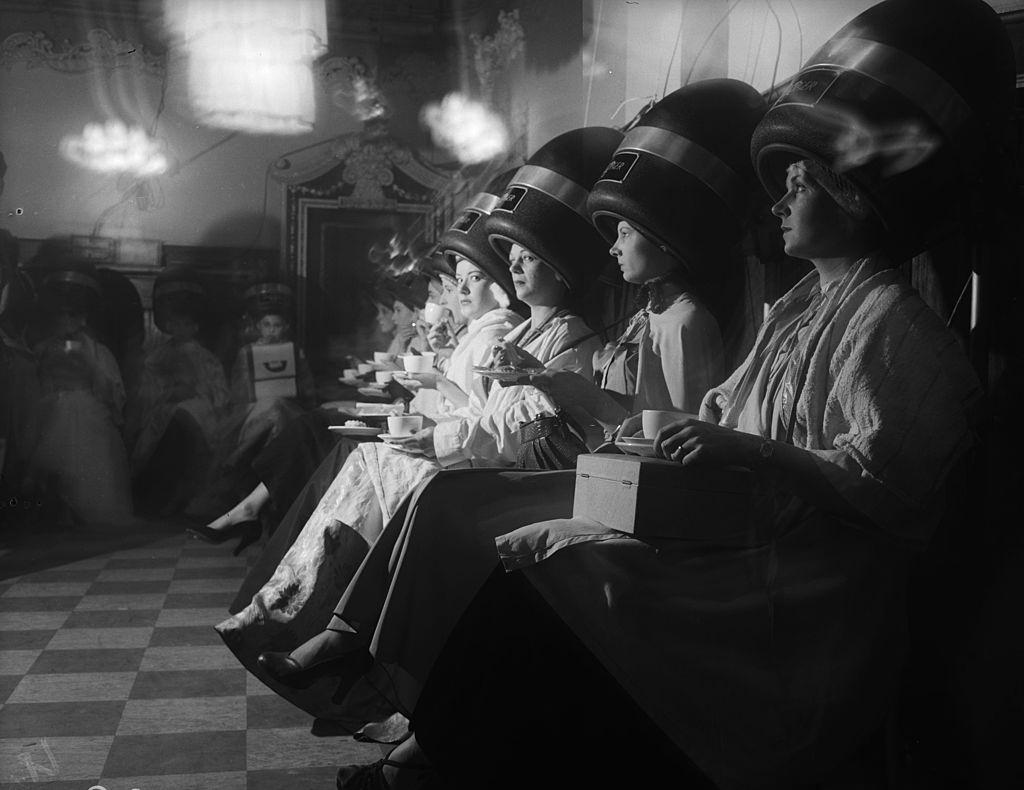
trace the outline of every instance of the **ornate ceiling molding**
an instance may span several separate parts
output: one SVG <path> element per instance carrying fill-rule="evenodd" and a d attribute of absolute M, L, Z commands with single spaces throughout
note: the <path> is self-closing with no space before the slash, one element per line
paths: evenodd
<path fill-rule="evenodd" d="M 162 78 L 165 70 L 165 60 L 163 56 L 146 51 L 141 44 L 115 38 L 108 32 L 102 29 L 93 29 L 86 32 L 85 41 L 58 46 L 42 32 L 21 32 L 10 35 L 0 45 L 0 64 L 10 70 L 15 64 L 24 63 L 27 69 L 46 67 L 62 73 L 78 74 L 97 69 L 114 69 L 125 68 Z"/>

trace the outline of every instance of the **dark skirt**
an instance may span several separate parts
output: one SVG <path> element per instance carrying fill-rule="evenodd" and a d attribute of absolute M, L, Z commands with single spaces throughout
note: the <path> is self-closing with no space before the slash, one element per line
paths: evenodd
<path fill-rule="evenodd" d="M 452 787 L 480 788 L 569 787 L 594 788 L 671 787 L 683 790 L 714 788 L 714 784 L 658 728 L 568 628 L 520 572 L 506 573 L 499 566 L 473 601 L 450 636 L 425 685 L 411 721 L 417 740 L 435 767 Z"/>
<path fill-rule="evenodd" d="M 301 493 L 321 464 L 338 444 L 338 435 L 329 431 L 328 426 L 337 420 L 336 412 L 318 409 L 314 409 L 303 413 L 286 422 L 282 427 L 280 433 L 267 443 L 251 463 L 252 470 L 269 491 L 271 505 L 281 517 Z"/>

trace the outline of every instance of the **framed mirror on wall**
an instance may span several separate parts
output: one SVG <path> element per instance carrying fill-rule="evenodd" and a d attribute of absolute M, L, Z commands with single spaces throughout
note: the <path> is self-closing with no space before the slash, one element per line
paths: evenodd
<path fill-rule="evenodd" d="M 286 184 L 284 271 L 294 282 L 297 306 L 297 336 L 311 362 L 314 372 L 323 378 L 340 375 L 349 355 L 367 354 L 388 341 L 377 331 L 373 298 L 374 285 L 384 272 L 385 262 L 370 260 L 371 247 L 385 248 L 392 237 L 427 248 L 436 240 L 441 215 L 457 178 L 426 163 L 418 155 L 380 129 L 340 137 L 314 161 L 274 176 Z"/>
<path fill-rule="evenodd" d="M 431 204 L 384 207 L 379 209 L 340 207 L 336 201 L 300 200 L 298 210 L 300 217 L 297 242 L 300 251 L 296 258 L 294 272 L 298 310 L 297 336 L 301 339 L 315 369 L 335 364 L 338 354 L 367 356 L 379 346 L 384 348 L 390 340 L 380 335 L 375 322 L 376 309 L 373 302 L 374 287 L 382 272 L 382 264 L 369 259 L 371 248 L 384 248 L 392 237 L 407 238 L 431 224 Z"/>

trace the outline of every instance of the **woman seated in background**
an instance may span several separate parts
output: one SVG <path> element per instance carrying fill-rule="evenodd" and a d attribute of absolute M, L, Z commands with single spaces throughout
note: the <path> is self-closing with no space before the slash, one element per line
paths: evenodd
<path fill-rule="evenodd" d="M 247 607 L 217 629 L 245 666 L 270 682 L 307 710 L 318 714 L 331 706 L 329 698 L 290 693 L 255 663 L 258 655 L 298 643 L 318 632 L 367 551 L 406 495 L 422 480 L 451 465 L 512 466 L 523 443 L 547 440 L 544 434 L 523 435 L 520 425 L 553 419 L 555 412 L 546 396 L 530 386 L 504 388 L 492 387 L 484 400 L 482 387 L 473 387 L 466 406 L 395 445 L 364 444 L 353 455 L 269 582 L 255 596 Z M 554 217 L 564 220 L 571 211 L 569 226 L 534 219 L 530 234 L 513 228 L 504 240 L 509 262 L 505 265 L 486 241 L 486 211 L 498 204 L 497 194 L 484 207 L 470 206 L 479 237 L 475 244 L 450 243 L 455 260 L 466 317 L 477 304 L 499 309 L 489 284 L 495 280 L 530 308 L 530 318 L 506 334 L 497 352 L 499 364 L 519 353 L 520 348 L 550 365 L 589 372 L 590 361 L 598 344 L 589 328 L 565 306 L 601 270 L 591 262 L 589 253 L 600 252 L 600 240 L 575 209 L 564 207 Z M 536 154 L 550 161 L 567 150 L 586 150 L 589 172 L 576 176 L 591 186 L 621 137 L 613 130 L 599 129 L 567 134 Z M 518 239 L 528 237 L 546 248 L 550 259 L 544 260 L 522 247 Z M 473 369 L 472 359 L 460 360 L 457 351 L 448 372 Z M 471 320 L 465 343 L 478 336 L 476 323 Z M 493 334 L 485 352 L 492 357 Z M 465 235 L 465 231 L 453 230 L 444 236 Z"/>
<path fill-rule="evenodd" d="M 167 270 L 156 279 L 153 291 L 154 323 L 163 334 L 154 340 L 146 352 L 139 389 L 129 403 L 129 436 L 136 502 L 141 512 L 165 516 L 180 512 L 204 484 L 212 455 L 218 422 L 230 398 L 223 367 L 218 359 L 200 343 L 199 332 L 207 310 L 206 290 L 195 276 L 184 270 Z"/>
<path fill-rule="evenodd" d="M 497 539 L 500 565 L 457 625 L 433 666 L 411 715 L 415 733 L 379 764 L 341 769 L 338 787 L 354 787 L 373 778 L 388 786 L 426 778 L 430 767 L 455 786 L 484 781 L 491 787 L 520 787 L 537 778 L 534 761 L 505 759 L 554 742 L 567 759 L 546 764 L 543 782 L 556 786 L 651 782 L 669 775 L 681 787 L 812 787 L 859 748 L 883 720 L 900 662 L 906 627 L 903 605 L 910 552 L 925 546 L 941 510 L 940 490 L 947 472 L 970 444 L 972 421 L 982 390 L 960 346 L 941 320 L 878 254 L 882 225 L 852 183 L 810 158 L 788 166 L 785 193 L 772 209 L 781 221 L 786 254 L 812 261 L 815 269 L 772 307 L 744 364 L 704 398 L 699 421 L 690 417 L 660 430 L 654 445 L 660 456 L 681 463 L 680 479 L 737 465 L 751 468 L 758 479 L 751 523 L 723 525 L 721 539 L 681 540 L 643 539 L 570 518 L 530 525 Z"/>
<path fill-rule="evenodd" d="M 109 350 L 89 334 L 88 318 L 100 308 L 101 291 L 90 264 L 64 260 L 63 267 L 43 275 L 40 298 L 48 326 L 47 335 L 34 349 L 38 364 L 38 378 L 43 396 L 38 406 L 39 435 L 29 468 L 29 477 L 43 483 L 47 497 L 60 496 L 76 520 L 91 523 L 124 523 L 131 517 L 132 505 L 126 450 L 121 432 L 126 397 L 117 364 Z"/>
<path fill-rule="evenodd" d="M 255 339 L 238 350 L 231 374 L 231 403 L 217 428 L 216 453 L 204 490 L 188 505 L 187 514 L 199 519 L 223 512 L 253 487 L 256 482 L 251 466 L 254 459 L 265 446 L 279 434 L 285 425 L 315 405 L 315 388 L 312 375 L 302 349 L 291 340 L 291 323 L 293 300 L 291 289 L 281 283 L 263 282 L 246 289 L 244 296 L 249 336 L 256 335 Z"/>
<path fill-rule="evenodd" d="M 729 79 L 695 83 L 674 93 L 655 106 L 625 138 L 604 172 L 614 174 L 616 163 L 631 155 L 640 158 L 626 177 L 598 181 L 586 202 L 596 228 L 615 240 L 611 249 L 627 281 L 646 285 L 647 305 L 633 319 L 596 376 L 604 390 L 576 373 L 548 371 L 527 377 L 571 409 L 579 406 L 581 424 L 595 411 L 610 434 L 633 409 L 698 410 L 701 396 L 722 378 L 723 354 L 715 318 L 680 285 L 684 276 L 710 286 L 737 264 L 734 248 L 742 237 L 749 200 L 728 204 L 680 163 L 666 158 L 670 150 L 642 143 L 664 125 L 704 146 L 716 163 L 736 173 L 735 195 L 753 197 L 755 178 L 749 162 L 750 135 L 764 111 L 763 99 L 749 86 Z M 443 641 L 494 566 L 494 538 L 526 523 L 571 514 L 575 474 L 474 473 L 444 472 L 419 488 L 408 507 L 408 517 L 389 522 L 341 599 L 326 630 L 292 652 L 289 659 L 270 655 L 263 660 L 282 669 L 281 682 L 309 685 L 317 677 L 350 667 L 370 649 L 375 666 L 351 692 L 334 677 L 320 684 L 326 695 L 333 688 L 340 704 L 331 716 L 371 720 L 383 710 L 409 713 Z M 402 727 L 397 717 L 388 727 L 389 737 Z M 677 218 L 688 211 L 693 217 L 692 225 Z"/>
<path fill-rule="evenodd" d="M 440 271 L 441 290 L 437 301 L 429 300 L 423 311 L 424 323 L 427 327 L 426 339 L 431 351 L 435 352 L 435 366 L 440 373 L 446 373 L 450 358 L 466 330 L 467 324 L 459 304 L 459 294 L 454 271 L 448 267 L 448 271 Z"/>
<path fill-rule="evenodd" d="M 394 326 L 393 338 L 386 351 L 394 358 L 413 351 L 420 353 L 431 350 L 418 324 L 422 322 L 422 310 L 427 301 L 431 287 L 440 288 L 440 280 L 418 273 L 408 273 L 393 279 L 388 289 L 393 295 L 391 319 Z"/>

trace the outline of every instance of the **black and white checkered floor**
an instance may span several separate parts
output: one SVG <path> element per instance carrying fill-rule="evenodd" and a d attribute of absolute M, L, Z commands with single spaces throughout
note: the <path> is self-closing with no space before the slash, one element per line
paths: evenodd
<path fill-rule="evenodd" d="M 98 785 L 110 790 L 232 790 L 332 788 L 337 765 L 370 762 L 380 757 L 380 748 L 344 737 L 319 738 L 310 734 L 310 717 L 284 701 L 246 672 L 211 627 L 222 620 L 246 570 L 247 557 L 232 558 L 229 546 L 210 546 L 178 534 L 159 536 L 146 545 L 117 550 L 0 581 L 0 788 L 29 787 L 82 790 Z M 252 560 L 257 553 L 255 545 L 246 552 Z"/>

